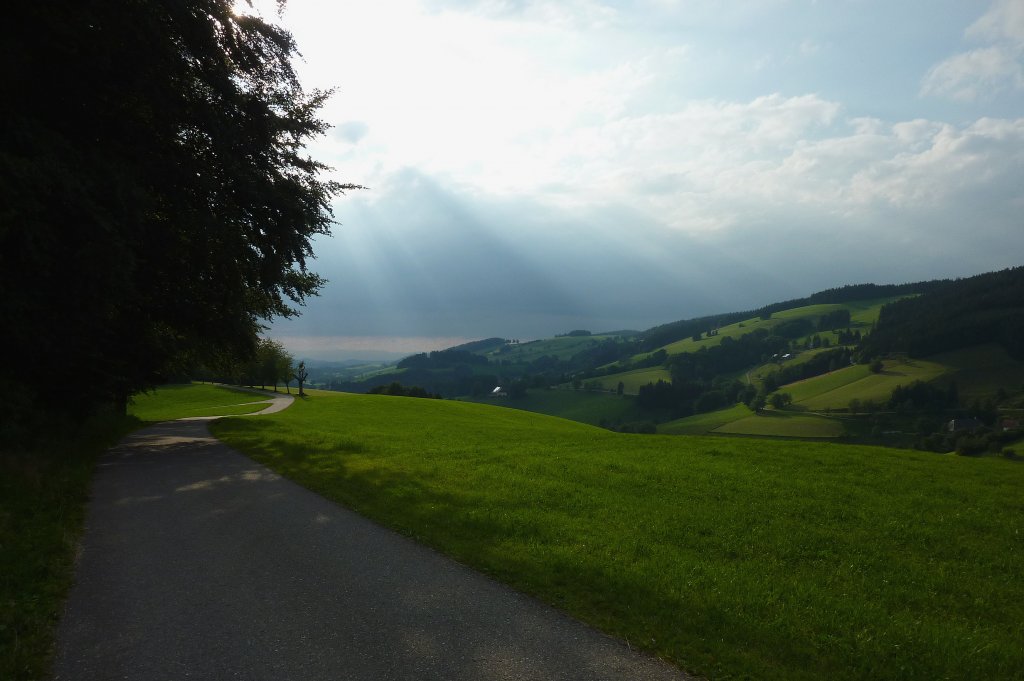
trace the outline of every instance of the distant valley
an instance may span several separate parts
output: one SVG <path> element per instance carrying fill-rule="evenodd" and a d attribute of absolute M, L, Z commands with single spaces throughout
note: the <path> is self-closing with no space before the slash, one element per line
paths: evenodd
<path fill-rule="evenodd" d="M 1016 430 L 1024 404 L 1024 267 L 962 279 L 883 285 L 844 286 L 756 309 L 683 320 L 640 331 L 594 332 L 574 329 L 556 337 L 522 342 L 516 339 L 489 338 L 440 351 L 409 356 L 396 363 L 311 363 L 311 386 L 350 392 L 385 392 L 414 387 L 445 398 L 489 403 L 563 417 L 620 431 L 830 439 L 948 451 L 1001 451 L 1009 440 L 997 434 Z M 986 432 L 987 438 L 949 431 L 954 420 L 978 426 L 958 430 Z"/>

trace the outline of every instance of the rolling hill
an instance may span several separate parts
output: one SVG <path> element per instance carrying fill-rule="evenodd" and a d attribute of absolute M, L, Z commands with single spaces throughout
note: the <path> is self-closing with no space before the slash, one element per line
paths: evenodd
<path fill-rule="evenodd" d="M 1009 408 L 1024 384 L 1020 336 L 1024 267 L 963 279 L 886 286 L 862 285 L 841 287 L 745 312 L 729 313 L 670 323 L 644 331 L 596 334 L 580 330 L 552 338 L 524 341 L 490 338 L 438 352 L 414 356 L 354 381 L 331 384 L 336 389 L 361 392 L 396 381 L 450 397 L 483 401 L 619 428 L 655 421 L 665 433 L 709 432 L 718 434 L 811 437 L 862 437 L 867 431 L 900 432 L 899 444 L 906 444 L 907 423 L 886 422 L 880 415 L 870 427 L 845 417 L 852 411 L 882 414 L 894 391 L 920 382 L 942 388 L 955 383 L 963 400 L 943 407 L 950 417 L 971 409 L 991 422 L 1001 400 Z M 484 399 L 498 386 L 509 397 L 495 401 Z M 739 401 L 754 410 L 744 416 L 733 409 Z M 944 414 L 928 412 L 932 422 Z"/>
<path fill-rule="evenodd" d="M 712 678 L 935 679 L 969 674 L 981 678 L 1013 678 L 1024 665 L 1021 646 L 1024 596 L 1015 561 L 1024 468 L 1007 459 L 967 459 L 900 450 L 816 442 L 626 435 L 543 415 L 455 401 L 321 393 L 273 416 L 219 421 L 212 426 L 216 436 L 295 481 L 687 669 Z"/>

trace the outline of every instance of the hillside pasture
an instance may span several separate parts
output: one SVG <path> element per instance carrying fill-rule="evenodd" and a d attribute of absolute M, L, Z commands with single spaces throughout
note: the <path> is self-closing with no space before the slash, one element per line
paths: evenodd
<path fill-rule="evenodd" d="M 698 414 L 664 423 L 658 426 L 658 433 L 669 435 L 700 435 L 709 433 L 729 423 L 753 416 L 753 412 L 744 404 L 740 403 L 730 407 L 715 411 Z"/>
<path fill-rule="evenodd" d="M 493 406 L 502 407 L 555 416 L 592 425 L 598 425 L 603 421 L 615 423 L 649 420 L 651 416 L 643 412 L 636 407 L 633 397 L 601 392 L 561 388 L 557 389 L 530 389 L 523 398 L 463 398 L 464 401 Z"/>
<path fill-rule="evenodd" d="M 460 402 L 342 394 L 312 397 L 281 413 L 255 419 L 225 419 L 212 425 L 217 436 L 294 480 L 626 640 L 710 678 L 863 679 L 1018 678 L 1024 666 L 1024 584 L 1018 570 L 1024 525 L 1024 467 L 1002 458 L 977 459 L 829 443 L 619 434 L 547 416 Z"/>
<path fill-rule="evenodd" d="M 852 366 L 827 374 L 780 387 L 779 392 L 789 393 L 793 398 L 794 404 L 813 411 L 848 408 L 851 400 L 868 401 L 883 403 L 888 399 L 895 388 L 900 385 L 908 385 L 916 381 L 929 382 L 951 371 L 948 367 L 932 361 L 910 359 L 906 360 L 884 360 L 882 372 L 872 374 L 866 365 Z"/>
<path fill-rule="evenodd" d="M 755 414 L 726 423 L 710 431 L 718 434 L 800 438 L 840 438 L 845 432 L 842 422 L 835 419 L 812 415 L 807 415 L 781 410 L 773 410 L 769 409 L 759 414 Z"/>
<path fill-rule="evenodd" d="M 688 337 L 662 347 L 669 355 L 687 352 L 695 352 L 704 347 L 714 347 L 727 337 L 736 339 L 757 329 L 771 329 L 783 322 L 805 319 L 815 322 L 823 315 L 842 309 L 848 309 L 851 313 L 851 321 L 849 328 L 865 331 L 876 321 L 882 306 L 899 298 L 895 297 L 852 302 L 841 304 L 819 304 L 799 307 L 775 312 L 770 319 L 765 320 L 755 317 L 720 327 L 716 335 L 710 337 L 704 336 L 699 342 Z M 823 337 L 828 337 L 834 345 L 837 337 L 829 330 L 816 333 Z M 643 353 L 631 358 L 635 361 L 648 357 L 652 353 Z"/>
<path fill-rule="evenodd" d="M 604 390 L 615 391 L 620 380 L 623 384 L 625 394 L 635 395 L 639 393 L 639 389 L 648 384 L 655 383 L 659 381 L 672 382 L 671 372 L 662 367 L 648 367 L 594 378 L 587 381 L 599 384 Z"/>

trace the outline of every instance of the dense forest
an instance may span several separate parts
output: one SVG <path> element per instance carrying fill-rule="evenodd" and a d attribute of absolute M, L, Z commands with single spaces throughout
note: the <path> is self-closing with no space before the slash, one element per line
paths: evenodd
<path fill-rule="evenodd" d="M 915 358 L 989 342 L 999 343 L 1013 358 L 1024 358 L 1024 266 L 998 272 L 984 274 L 960 280 L 937 282 L 925 295 L 899 300 L 882 308 L 876 329 L 862 343 L 862 355 L 867 358 L 901 351 Z"/>

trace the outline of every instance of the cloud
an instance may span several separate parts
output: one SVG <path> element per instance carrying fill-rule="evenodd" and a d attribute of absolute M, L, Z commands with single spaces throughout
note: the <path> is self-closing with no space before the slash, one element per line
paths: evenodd
<path fill-rule="evenodd" d="M 351 144 L 355 144 L 365 137 L 369 131 L 369 127 L 365 122 L 359 121 L 346 121 L 335 126 L 332 131 L 334 138 Z"/>
<path fill-rule="evenodd" d="M 945 97 L 963 101 L 974 101 L 991 97 L 999 92 L 1024 90 L 1024 4 L 1017 0 L 996 0 L 986 12 L 965 31 L 966 38 L 988 44 L 953 55 L 933 66 L 924 76 L 920 91 L 922 95 Z"/>
<path fill-rule="evenodd" d="M 923 80 L 921 94 L 931 96 L 944 96 L 963 101 L 974 101 L 1002 90 L 1015 90 L 1024 88 L 1024 67 L 1021 62 L 1021 53 L 1019 48 L 1002 45 L 995 45 L 958 54 L 943 61 L 931 68 Z"/>
<path fill-rule="evenodd" d="M 1019 215 L 1024 214 L 1018 184 L 1024 173 L 1024 119 L 982 119 L 961 127 L 923 119 L 894 123 L 868 118 L 837 120 L 838 108 L 813 98 L 795 102 L 770 97 L 760 101 L 690 110 L 694 152 L 703 136 L 718 137 L 709 152 L 679 159 L 673 173 L 620 178 L 631 186 L 586 204 L 560 203 L 539 195 L 495 195 L 408 168 L 388 174 L 374 192 L 353 195 L 336 206 L 342 223 L 334 238 L 316 243 L 317 269 L 332 281 L 321 297 L 310 302 L 307 315 L 274 331 L 282 335 L 355 336 L 363 335 L 536 337 L 576 329 L 644 328 L 675 319 L 751 307 L 846 283 L 902 281 L 969 274 L 1014 265 L 1024 245 Z M 765 125 L 775 131 L 755 162 L 714 158 Z M 730 220 L 730 229 L 680 230 L 675 221 L 683 213 L 694 222 Z M 781 111 L 799 111 L 788 127 L 772 119 Z M 658 120 L 654 131 L 666 135 L 677 127 Z M 669 147 L 660 158 L 665 165 L 680 149 Z M 804 133 L 823 129 L 830 134 L 809 140 Z M 652 134 L 648 154 L 658 150 Z"/>
<path fill-rule="evenodd" d="M 988 11 L 968 28 L 966 32 L 967 36 L 976 39 L 996 41 L 1004 39 L 1013 42 L 1020 43 L 1024 42 L 1024 5 L 1018 0 L 995 0 Z"/>
<path fill-rule="evenodd" d="M 592 0 L 428 0 L 425 4 L 428 10 L 438 12 L 449 10 L 468 12 L 492 19 L 513 19 L 569 28 L 586 29 L 600 28 L 614 22 L 618 16 L 617 10 L 606 3 Z"/>
<path fill-rule="evenodd" d="M 299 0 L 287 6 L 308 33 L 299 36 L 312 86 L 339 88 L 324 114 L 340 125 L 311 152 L 373 191 L 354 192 L 336 204 L 336 236 L 316 242 L 317 267 L 331 282 L 300 318 L 274 330 L 286 336 L 535 337 L 575 329 L 641 328 L 673 319 L 753 307 L 844 283 L 900 281 L 971 274 L 1012 264 L 1024 246 L 1019 178 L 1024 176 L 1024 120 L 1014 106 L 948 118 L 949 103 L 923 100 L 914 94 L 978 101 L 1020 88 L 1021 2 L 996 2 L 963 33 L 964 45 L 944 46 L 935 42 L 963 27 L 944 25 L 916 43 L 882 30 L 876 62 L 893 65 L 882 77 L 867 65 L 859 95 L 850 93 L 866 55 L 849 47 L 877 37 L 881 16 L 845 3 L 822 3 L 810 13 L 803 4 L 774 0 L 723 3 L 704 0 L 617 3 L 610 13 L 597 1 L 403 0 L 355 5 L 330 22 L 321 3 Z M 776 55 L 770 69 L 756 75 L 748 66 L 760 54 Z M 880 85 L 903 94 L 879 98 Z M 927 54 L 951 55 L 935 65 Z"/>

